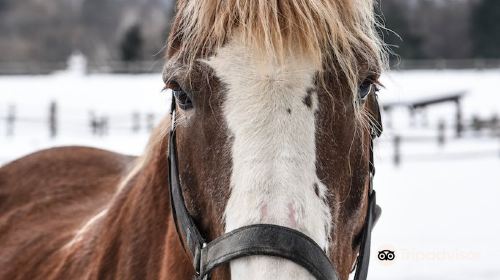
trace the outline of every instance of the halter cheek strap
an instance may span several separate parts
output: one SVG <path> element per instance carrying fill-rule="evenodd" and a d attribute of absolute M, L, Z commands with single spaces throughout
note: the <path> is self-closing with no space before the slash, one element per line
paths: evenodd
<path fill-rule="evenodd" d="M 263 255 L 283 258 L 291 261 L 305 268 L 318 280 L 339 280 L 336 269 L 320 246 L 305 234 L 293 229 L 276 225 L 264 224 L 257 224 L 243 227 L 227 233 L 212 241 L 207 243 L 187 210 L 180 182 L 178 168 L 175 123 L 175 98 L 172 98 L 172 128 L 170 132 L 168 152 L 169 174 L 169 188 L 172 211 L 178 235 L 192 262 L 198 280 L 206 280 L 210 278 L 210 274 L 213 269 L 221 265 L 226 264 L 233 260 L 250 256 Z M 370 250 L 371 231 L 376 220 L 380 213 L 380 209 L 376 204 L 376 196 L 370 180 L 369 206 L 363 231 L 355 276 L 354 280 L 366 280 L 368 271 Z M 375 170 L 371 165 L 370 170 L 370 179 L 372 180 Z"/>
<path fill-rule="evenodd" d="M 275 256 L 285 258 L 298 264 L 305 268 L 318 279 L 327 280 L 338 280 L 336 271 L 324 252 L 312 239 L 300 232 L 289 228 L 267 224 L 258 224 L 240 228 L 225 234 L 209 243 L 207 243 L 200 233 L 192 218 L 187 211 L 179 182 L 177 163 L 175 129 L 170 133 L 169 156 L 169 171 L 170 195 L 173 215 L 178 235 L 193 263 L 198 279 L 206 279 L 214 268 L 239 258 L 257 255 Z"/>

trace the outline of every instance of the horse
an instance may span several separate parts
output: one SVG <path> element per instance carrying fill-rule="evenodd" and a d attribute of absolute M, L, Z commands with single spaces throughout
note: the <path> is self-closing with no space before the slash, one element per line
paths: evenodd
<path fill-rule="evenodd" d="M 371 178 L 373 174 L 372 141 L 381 128 L 376 93 L 380 85 L 379 78 L 386 65 L 384 46 L 378 34 L 373 0 L 177 0 L 177 11 L 168 40 L 164 73 L 165 91 L 172 95 L 172 111 L 154 129 L 144 153 L 137 157 L 86 147 L 66 147 L 43 150 L 14 161 L 0 168 L 0 279 L 209 279 L 320 279 L 313 270 L 333 272 L 331 279 L 347 280 L 355 267 L 364 265 L 369 257 L 369 231 L 379 211 L 373 211 Z M 201 276 L 197 265 L 205 247 L 247 229 L 244 241 L 248 248 Z M 192 253 L 189 246 L 196 239 L 193 230 L 206 241 Z M 242 244 L 232 243 L 224 250 L 233 250 Z M 252 243 L 269 245 L 255 249 Z"/>

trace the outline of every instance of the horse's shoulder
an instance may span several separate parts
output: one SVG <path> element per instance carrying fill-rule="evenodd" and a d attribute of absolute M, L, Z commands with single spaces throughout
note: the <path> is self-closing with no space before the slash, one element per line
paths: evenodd
<path fill-rule="evenodd" d="M 17 275 L 21 279 L 33 279 L 29 277 L 19 276 L 20 270 L 27 275 L 36 270 L 40 263 L 44 263 L 49 256 L 57 257 L 53 248 L 59 248 L 74 236 L 74 232 L 91 217 L 100 211 L 113 197 L 119 184 L 133 164 L 134 157 L 127 156 L 103 150 L 83 147 L 64 147 L 45 150 L 34 153 L 14 161 L 0 168 L 0 249 L 0 279 L 12 279 L 11 275 Z M 46 279 L 41 276 L 35 279 Z"/>
<path fill-rule="evenodd" d="M 42 150 L 33 153 L 18 159 L 0 168 L 0 170 L 7 169 L 18 169 L 26 167 L 35 167 L 40 168 L 49 164 L 55 164 L 57 165 L 69 163 L 78 164 L 98 164 L 99 166 L 110 170 L 109 168 L 119 168 L 130 163 L 135 157 L 121 154 L 96 148 L 79 146 L 68 146 L 66 147 L 59 147 Z"/>
<path fill-rule="evenodd" d="M 133 163 L 134 157 L 94 148 L 76 146 L 55 148 L 39 151 L 16 160 L 0 168 L 0 214 L 9 210 L 5 208 L 19 207 L 27 203 L 32 203 L 43 199 L 56 200 L 82 199 L 101 195 L 99 194 L 112 192 Z"/>

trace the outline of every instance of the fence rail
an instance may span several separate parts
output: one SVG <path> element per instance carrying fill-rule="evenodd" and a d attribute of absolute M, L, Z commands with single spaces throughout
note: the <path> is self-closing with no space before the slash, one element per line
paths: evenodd
<path fill-rule="evenodd" d="M 464 160 L 480 159 L 491 158 L 500 158 L 500 149 L 497 150 L 493 149 L 488 150 L 463 151 L 458 152 L 450 153 L 436 155 L 432 154 L 408 154 L 404 156 L 404 161 L 415 162 L 445 161 Z M 396 166 L 399 166 L 403 163 L 399 162 Z"/>
<path fill-rule="evenodd" d="M 92 110 L 89 111 L 87 119 L 73 120 L 61 120 L 59 113 L 59 105 L 55 100 L 49 103 L 46 117 L 26 117 L 18 116 L 16 106 L 11 104 L 7 108 L 5 115 L 0 115 L 0 128 L 5 127 L 3 134 L 0 130 L 0 135 L 4 134 L 7 138 L 15 136 L 17 129 L 19 125 L 33 125 L 42 126 L 46 128 L 51 138 L 55 138 L 70 124 L 72 128 L 76 127 L 85 128 L 93 135 L 98 136 L 108 135 L 111 129 L 129 130 L 132 133 L 148 132 L 153 129 L 158 116 L 153 112 L 143 112 L 133 111 L 128 114 L 115 115 L 103 114 L 99 114 Z M 115 121 L 111 124 L 111 118 Z"/>
<path fill-rule="evenodd" d="M 385 136 L 376 143 L 391 146 L 392 160 L 393 164 L 397 166 L 408 160 L 415 161 L 435 160 L 483 157 L 500 156 L 500 120 L 497 116 L 490 119 L 481 119 L 476 117 L 462 121 L 460 125 L 463 133 L 455 134 L 456 124 L 440 121 L 437 126 L 430 128 L 425 128 L 424 131 L 411 134 L 407 131 L 388 129 L 384 132 Z M 67 133 L 68 130 L 81 129 L 86 129 L 90 135 L 97 137 L 104 137 L 117 130 L 134 134 L 144 133 L 152 130 L 156 122 L 158 115 L 152 112 L 141 112 L 133 111 L 128 114 L 114 115 L 99 114 L 90 110 L 87 119 L 73 120 L 60 120 L 60 107 L 55 100 L 48 104 L 46 117 L 39 118 L 18 116 L 16 106 L 12 104 L 8 107 L 5 115 L 0 116 L 0 129 L 0 136 L 11 137 L 15 136 L 17 127 L 21 125 L 33 125 L 44 127 L 51 138 L 55 138 L 62 133 Z M 459 151 L 454 154 L 407 154 L 402 151 L 405 144 L 418 144 L 427 145 L 433 143 L 438 147 L 443 148 L 451 143 L 455 143 L 461 140 L 483 140 L 486 139 L 498 139 L 498 151 L 487 150 L 467 151 Z"/>
<path fill-rule="evenodd" d="M 494 156 L 500 158 L 500 122 L 490 122 L 488 125 L 478 126 L 474 120 L 471 122 L 461 123 L 462 133 L 452 135 L 443 123 L 438 125 L 433 135 L 422 136 L 418 135 L 405 135 L 398 131 L 387 131 L 388 137 L 381 139 L 378 143 L 392 146 L 392 161 L 395 166 L 400 166 L 405 160 L 416 161 L 447 160 L 460 159 L 466 159 L 490 157 Z M 403 146 L 406 144 L 428 144 L 435 143 L 438 147 L 443 148 L 450 143 L 454 143 L 465 140 L 478 140 L 478 142 L 485 139 L 498 139 L 498 148 L 495 150 L 489 150 L 459 151 L 454 153 L 438 154 L 407 154 L 403 153 Z"/>

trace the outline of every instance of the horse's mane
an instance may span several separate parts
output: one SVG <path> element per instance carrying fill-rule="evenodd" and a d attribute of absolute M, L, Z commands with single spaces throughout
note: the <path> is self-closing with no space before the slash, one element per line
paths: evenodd
<path fill-rule="evenodd" d="M 176 23 L 169 41 L 169 48 L 181 53 L 188 64 L 192 64 L 198 57 L 207 57 L 230 39 L 232 35 L 238 33 L 242 41 L 267 58 L 275 58 L 278 64 L 289 55 L 301 55 L 321 66 L 326 64 L 333 66 L 336 73 L 344 73 L 349 87 L 356 89 L 359 82 L 359 70 L 363 67 L 378 73 L 386 65 L 384 48 L 376 29 L 378 25 L 375 17 L 373 0 L 202 0 L 181 0 L 178 4 Z"/>
<path fill-rule="evenodd" d="M 117 188 L 117 195 L 121 192 L 140 171 L 149 163 L 155 160 L 154 156 L 158 156 L 159 151 L 162 149 L 162 145 L 165 145 L 165 139 L 168 137 L 169 130 L 171 122 L 170 116 L 165 116 L 160 122 L 152 131 L 149 139 L 144 151 L 135 161 L 129 172 L 123 177 L 119 184 Z M 166 153 L 159 156 L 167 157 Z M 164 149 L 168 148 L 165 146 Z"/>

